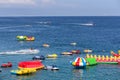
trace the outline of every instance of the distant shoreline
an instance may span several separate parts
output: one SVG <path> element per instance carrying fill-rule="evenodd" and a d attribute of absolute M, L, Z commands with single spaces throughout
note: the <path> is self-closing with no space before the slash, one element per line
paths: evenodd
<path fill-rule="evenodd" d="M 37 16 L 31 15 L 25 16 L 27 15 L 23 16 L 22 15 L 20 16 L 0 16 L 1 17 L 120 17 L 120 16 Z"/>

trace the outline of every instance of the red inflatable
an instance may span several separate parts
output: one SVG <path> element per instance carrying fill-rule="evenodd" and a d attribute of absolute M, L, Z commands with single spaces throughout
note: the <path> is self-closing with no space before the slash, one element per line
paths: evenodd
<path fill-rule="evenodd" d="M 44 66 L 41 62 L 40 60 L 35 60 L 33 61 L 27 61 L 19 62 L 18 67 L 18 68 L 23 69 L 40 69 L 44 67 Z"/>
<path fill-rule="evenodd" d="M 2 67 L 12 67 L 12 63 L 10 62 L 6 63 L 5 63 L 0 66 Z"/>
<path fill-rule="evenodd" d="M 116 52 L 111 51 L 111 54 L 114 56 L 119 57 L 120 55 L 120 54 L 114 53 Z"/>

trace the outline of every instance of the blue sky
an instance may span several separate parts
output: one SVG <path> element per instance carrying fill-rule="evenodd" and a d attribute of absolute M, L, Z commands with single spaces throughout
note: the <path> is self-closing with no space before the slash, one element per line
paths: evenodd
<path fill-rule="evenodd" d="M 0 0 L 0 16 L 120 16 L 120 0 Z"/>

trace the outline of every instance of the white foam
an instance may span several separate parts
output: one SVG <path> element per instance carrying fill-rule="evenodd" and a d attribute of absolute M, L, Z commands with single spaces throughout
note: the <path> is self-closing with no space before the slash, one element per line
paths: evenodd
<path fill-rule="evenodd" d="M 14 26 L 10 26 L 8 27 L 0 27 L 0 31 L 2 29 L 11 29 L 21 27 L 25 27 L 23 26 L 16 26 L 12 27 Z"/>
<path fill-rule="evenodd" d="M 0 52 L 0 54 L 35 54 L 39 53 L 39 50 L 37 49 L 32 49 L 34 50 L 28 49 L 24 49 L 22 50 L 12 51 Z"/>
<path fill-rule="evenodd" d="M 65 23 L 68 24 L 76 25 L 85 26 L 94 26 L 94 23 L 92 22 L 88 23 Z"/>

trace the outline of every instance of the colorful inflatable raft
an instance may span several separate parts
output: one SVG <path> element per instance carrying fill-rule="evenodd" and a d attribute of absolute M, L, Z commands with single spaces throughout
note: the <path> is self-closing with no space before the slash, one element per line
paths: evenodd
<path fill-rule="evenodd" d="M 111 56 L 107 56 L 106 54 L 106 56 L 102 55 L 103 56 L 99 55 L 91 55 L 87 54 L 86 57 L 87 58 L 95 58 L 98 64 L 99 63 L 103 63 L 112 64 L 116 64 L 120 63 L 120 57 L 116 57 L 115 55 L 115 57 Z"/>
<path fill-rule="evenodd" d="M 10 62 L 6 63 L 4 63 L 0 66 L 3 68 L 12 67 L 12 63 Z"/>
<path fill-rule="evenodd" d="M 26 39 L 26 41 L 34 41 L 35 39 L 35 37 L 31 36 L 27 36 Z"/>
<path fill-rule="evenodd" d="M 35 37 L 31 36 L 17 36 L 17 40 L 20 41 L 34 41 L 35 39 Z"/>
<path fill-rule="evenodd" d="M 21 75 L 34 73 L 36 72 L 36 69 L 19 69 L 17 70 L 11 70 L 11 74 Z"/>
<path fill-rule="evenodd" d="M 27 61 L 19 62 L 18 67 L 20 69 L 40 69 L 44 68 L 44 66 L 40 60 L 34 60 L 32 61 Z"/>
<path fill-rule="evenodd" d="M 110 52 L 113 56 L 120 57 L 120 53 L 118 54 L 112 51 Z"/>
<path fill-rule="evenodd" d="M 95 58 L 86 58 L 87 66 L 92 66 L 97 64 L 97 62 Z"/>
<path fill-rule="evenodd" d="M 76 68 L 85 68 L 86 66 L 86 60 L 84 58 L 78 57 L 72 62 L 72 65 Z"/>
<path fill-rule="evenodd" d="M 17 36 L 17 40 L 22 41 L 26 40 L 26 37 L 28 36 Z"/>
<path fill-rule="evenodd" d="M 45 57 L 50 58 L 57 58 L 59 56 L 56 54 L 49 54 Z"/>

